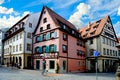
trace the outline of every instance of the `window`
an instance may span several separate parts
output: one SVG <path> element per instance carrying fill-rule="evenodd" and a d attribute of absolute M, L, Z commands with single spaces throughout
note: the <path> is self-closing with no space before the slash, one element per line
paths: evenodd
<path fill-rule="evenodd" d="M 43 34 L 43 39 L 45 42 L 46 38 L 46 34 Z"/>
<path fill-rule="evenodd" d="M 29 23 L 29 27 L 32 28 L 32 23 Z"/>
<path fill-rule="evenodd" d="M 51 60 L 49 62 L 50 67 L 49 65 L 50 70 L 51 69 L 54 69 L 55 67 L 55 61 Z"/>
<path fill-rule="evenodd" d="M 22 33 L 20 33 L 20 40 L 22 37 Z"/>
<path fill-rule="evenodd" d="M 50 35 L 51 39 L 54 39 L 56 36 L 56 32 L 51 32 Z"/>
<path fill-rule="evenodd" d="M 64 59 L 63 64 L 63 70 L 66 70 L 66 61 Z"/>
<path fill-rule="evenodd" d="M 45 53 L 46 51 L 46 46 L 43 46 L 42 49 L 43 51 L 41 52 Z"/>
<path fill-rule="evenodd" d="M 43 23 L 46 23 L 47 22 L 47 18 L 44 18 L 43 21 Z"/>
<path fill-rule="evenodd" d="M 13 41 L 15 41 L 15 35 L 13 38 Z"/>
<path fill-rule="evenodd" d="M 107 55 L 109 55 L 109 49 L 107 49 Z"/>
<path fill-rule="evenodd" d="M 47 24 L 47 29 L 50 29 L 50 24 Z"/>
<path fill-rule="evenodd" d="M 110 56 L 112 56 L 112 50 L 110 50 Z"/>
<path fill-rule="evenodd" d="M 113 56 L 115 56 L 115 51 L 113 49 Z"/>
<path fill-rule="evenodd" d="M 27 51 L 31 51 L 32 44 L 31 46 L 31 44 L 27 44 Z"/>
<path fill-rule="evenodd" d="M 62 50 L 63 52 L 67 52 L 67 45 L 62 45 Z"/>
<path fill-rule="evenodd" d="M 27 38 L 32 38 L 32 34 L 28 32 L 27 34 Z"/>
<path fill-rule="evenodd" d="M 102 37 L 103 41 L 104 44 L 105 42 L 105 37 Z"/>
<path fill-rule="evenodd" d="M 22 51 L 22 44 L 20 44 L 19 47 L 19 51 Z"/>
<path fill-rule="evenodd" d="M 18 40 L 18 33 L 16 36 L 16 40 Z"/>
<path fill-rule="evenodd" d="M 115 51 L 116 55 L 117 57 L 117 51 Z"/>
<path fill-rule="evenodd" d="M 38 55 L 39 51 L 39 47 L 36 47 L 35 49 L 35 53 L 37 53 Z"/>
<path fill-rule="evenodd" d="M 57 45 L 54 44 L 50 45 L 50 52 L 56 52 L 56 46 Z M 48 49 L 47 48 L 47 50 L 48 50 Z"/>
<path fill-rule="evenodd" d="M 72 32 L 73 35 L 75 33 L 73 29 Z"/>
<path fill-rule="evenodd" d="M 16 45 L 16 53 L 18 50 L 18 45 Z"/>
<path fill-rule="evenodd" d="M 107 49 L 103 48 L 103 54 L 106 55 L 106 50 Z"/>
<path fill-rule="evenodd" d="M 93 39 L 90 39 L 90 44 L 93 44 Z"/>
<path fill-rule="evenodd" d="M 13 46 L 13 52 L 15 52 L 15 46 Z"/>
<path fill-rule="evenodd" d="M 41 33 L 43 31 L 43 27 L 41 27 L 40 30 Z"/>
<path fill-rule="evenodd" d="M 92 56 L 94 51 L 95 50 L 91 49 L 89 51 L 89 55 Z"/>
<path fill-rule="evenodd" d="M 63 33 L 63 40 L 67 40 L 67 34 Z"/>
<path fill-rule="evenodd" d="M 50 52 L 54 52 L 54 45 L 50 45 Z"/>

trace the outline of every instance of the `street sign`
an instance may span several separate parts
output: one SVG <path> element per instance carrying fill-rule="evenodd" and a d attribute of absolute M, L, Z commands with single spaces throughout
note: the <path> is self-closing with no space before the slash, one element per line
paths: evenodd
<path fill-rule="evenodd" d="M 95 57 L 97 57 L 101 54 L 97 51 L 94 51 L 93 56 Z"/>

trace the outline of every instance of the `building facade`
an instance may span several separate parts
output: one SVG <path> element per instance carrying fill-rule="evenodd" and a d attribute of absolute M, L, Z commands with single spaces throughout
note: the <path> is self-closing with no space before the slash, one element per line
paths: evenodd
<path fill-rule="evenodd" d="M 48 70 L 48 72 L 53 72 L 55 73 L 57 69 L 60 72 L 58 73 L 71 72 L 77 71 L 84 72 L 86 67 L 85 54 L 86 56 L 85 47 L 85 43 L 79 34 L 79 33 L 73 25 L 69 22 L 54 12 L 50 9 L 48 7 L 44 6 L 41 13 L 39 22 L 35 30 L 34 35 L 34 45 L 33 43 L 34 52 L 33 50 L 34 56 L 34 69 L 42 70 L 43 68 L 43 62 L 45 59 L 46 63 L 46 70 Z"/>
<path fill-rule="evenodd" d="M 101 54 L 98 57 L 98 68 L 99 72 L 103 72 L 116 71 L 117 68 L 116 67 L 118 66 L 117 62 L 120 55 L 118 53 L 118 48 L 115 46 L 119 43 L 118 42 L 113 26 L 111 20 L 109 16 L 108 16 L 104 17 L 104 18 L 97 21 L 93 23 L 87 24 L 89 25 L 79 30 L 80 33 L 83 38 L 87 40 L 86 44 L 87 54 L 87 70 L 92 71 L 94 72 L 95 70 L 95 57 L 93 55 L 93 51 L 96 50 Z"/>
<path fill-rule="evenodd" d="M 37 14 L 29 14 L 24 17 L 9 29 L 5 34 L 5 39 L 3 40 L 4 44 L 4 59 L 5 57 L 4 61 L 5 65 L 9 66 L 10 65 L 19 65 L 21 69 L 22 68 L 31 68 L 32 66 L 32 55 L 31 57 L 32 53 L 32 32 L 34 31 L 38 21 L 40 13 L 35 13 Z"/>

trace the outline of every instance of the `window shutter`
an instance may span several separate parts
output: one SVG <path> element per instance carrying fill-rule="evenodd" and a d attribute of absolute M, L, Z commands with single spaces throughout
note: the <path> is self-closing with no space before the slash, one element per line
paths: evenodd
<path fill-rule="evenodd" d="M 43 39 L 42 35 L 39 36 L 39 41 L 42 41 Z"/>
<path fill-rule="evenodd" d="M 42 47 L 39 47 L 39 53 L 42 53 Z"/>
<path fill-rule="evenodd" d="M 56 45 L 54 45 L 54 52 L 56 52 Z"/>
<path fill-rule="evenodd" d="M 50 38 L 50 33 L 48 32 L 46 36 L 46 40 L 49 40 Z"/>
<path fill-rule="evenodd" d="M 57 36 L 57 32 L 54 32 L 54 38 L 58 37 Z"/>
<path fill-rule="evenodd" d="M 49 53 L 50 49 L 49 50 L 49 46 L 46 46 L 46 53 Z"/>
<path fill-rule="evenodd" d="M 38 35 L 36 40 L 38 40 L 36 42 L 40 41 L 39 40 L 39 38 Z"/>

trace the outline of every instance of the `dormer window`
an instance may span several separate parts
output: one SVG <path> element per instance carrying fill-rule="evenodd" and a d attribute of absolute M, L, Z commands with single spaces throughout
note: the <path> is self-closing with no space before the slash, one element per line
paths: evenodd
<path fill-rule="evenodd" d="M 43 31 L 43 27 L 41 27 L 40 30 L 41 33 Z"/>
<path fill-rule="evenodd" d="M 75 33 L 73 29 L 72 32 L 73 35 Z"/>
<path fill-rule="evenodd" d="M 44 18 L 43 21 L 43 23 L 46 23 L 47 22 L 47 18 Z"/>
<path fill-rule="evenodd" d="M 29 27 L 32 28 L 32 23 L 29 23 Z"/>
<path fill-rule="evenodd" d="M 48 24 L 47 27 L 47 29 L 50 29 L 50 24 Z"/>
<path fill-rule="evenodd" d="M 94 35 L 95 31 L 94 31 L 89 34 Z"/>
<path fill-rule="evenodd" d="M 63 29 L 66 29 L 66 27 L 67 26 L 63 25 Z"/>

